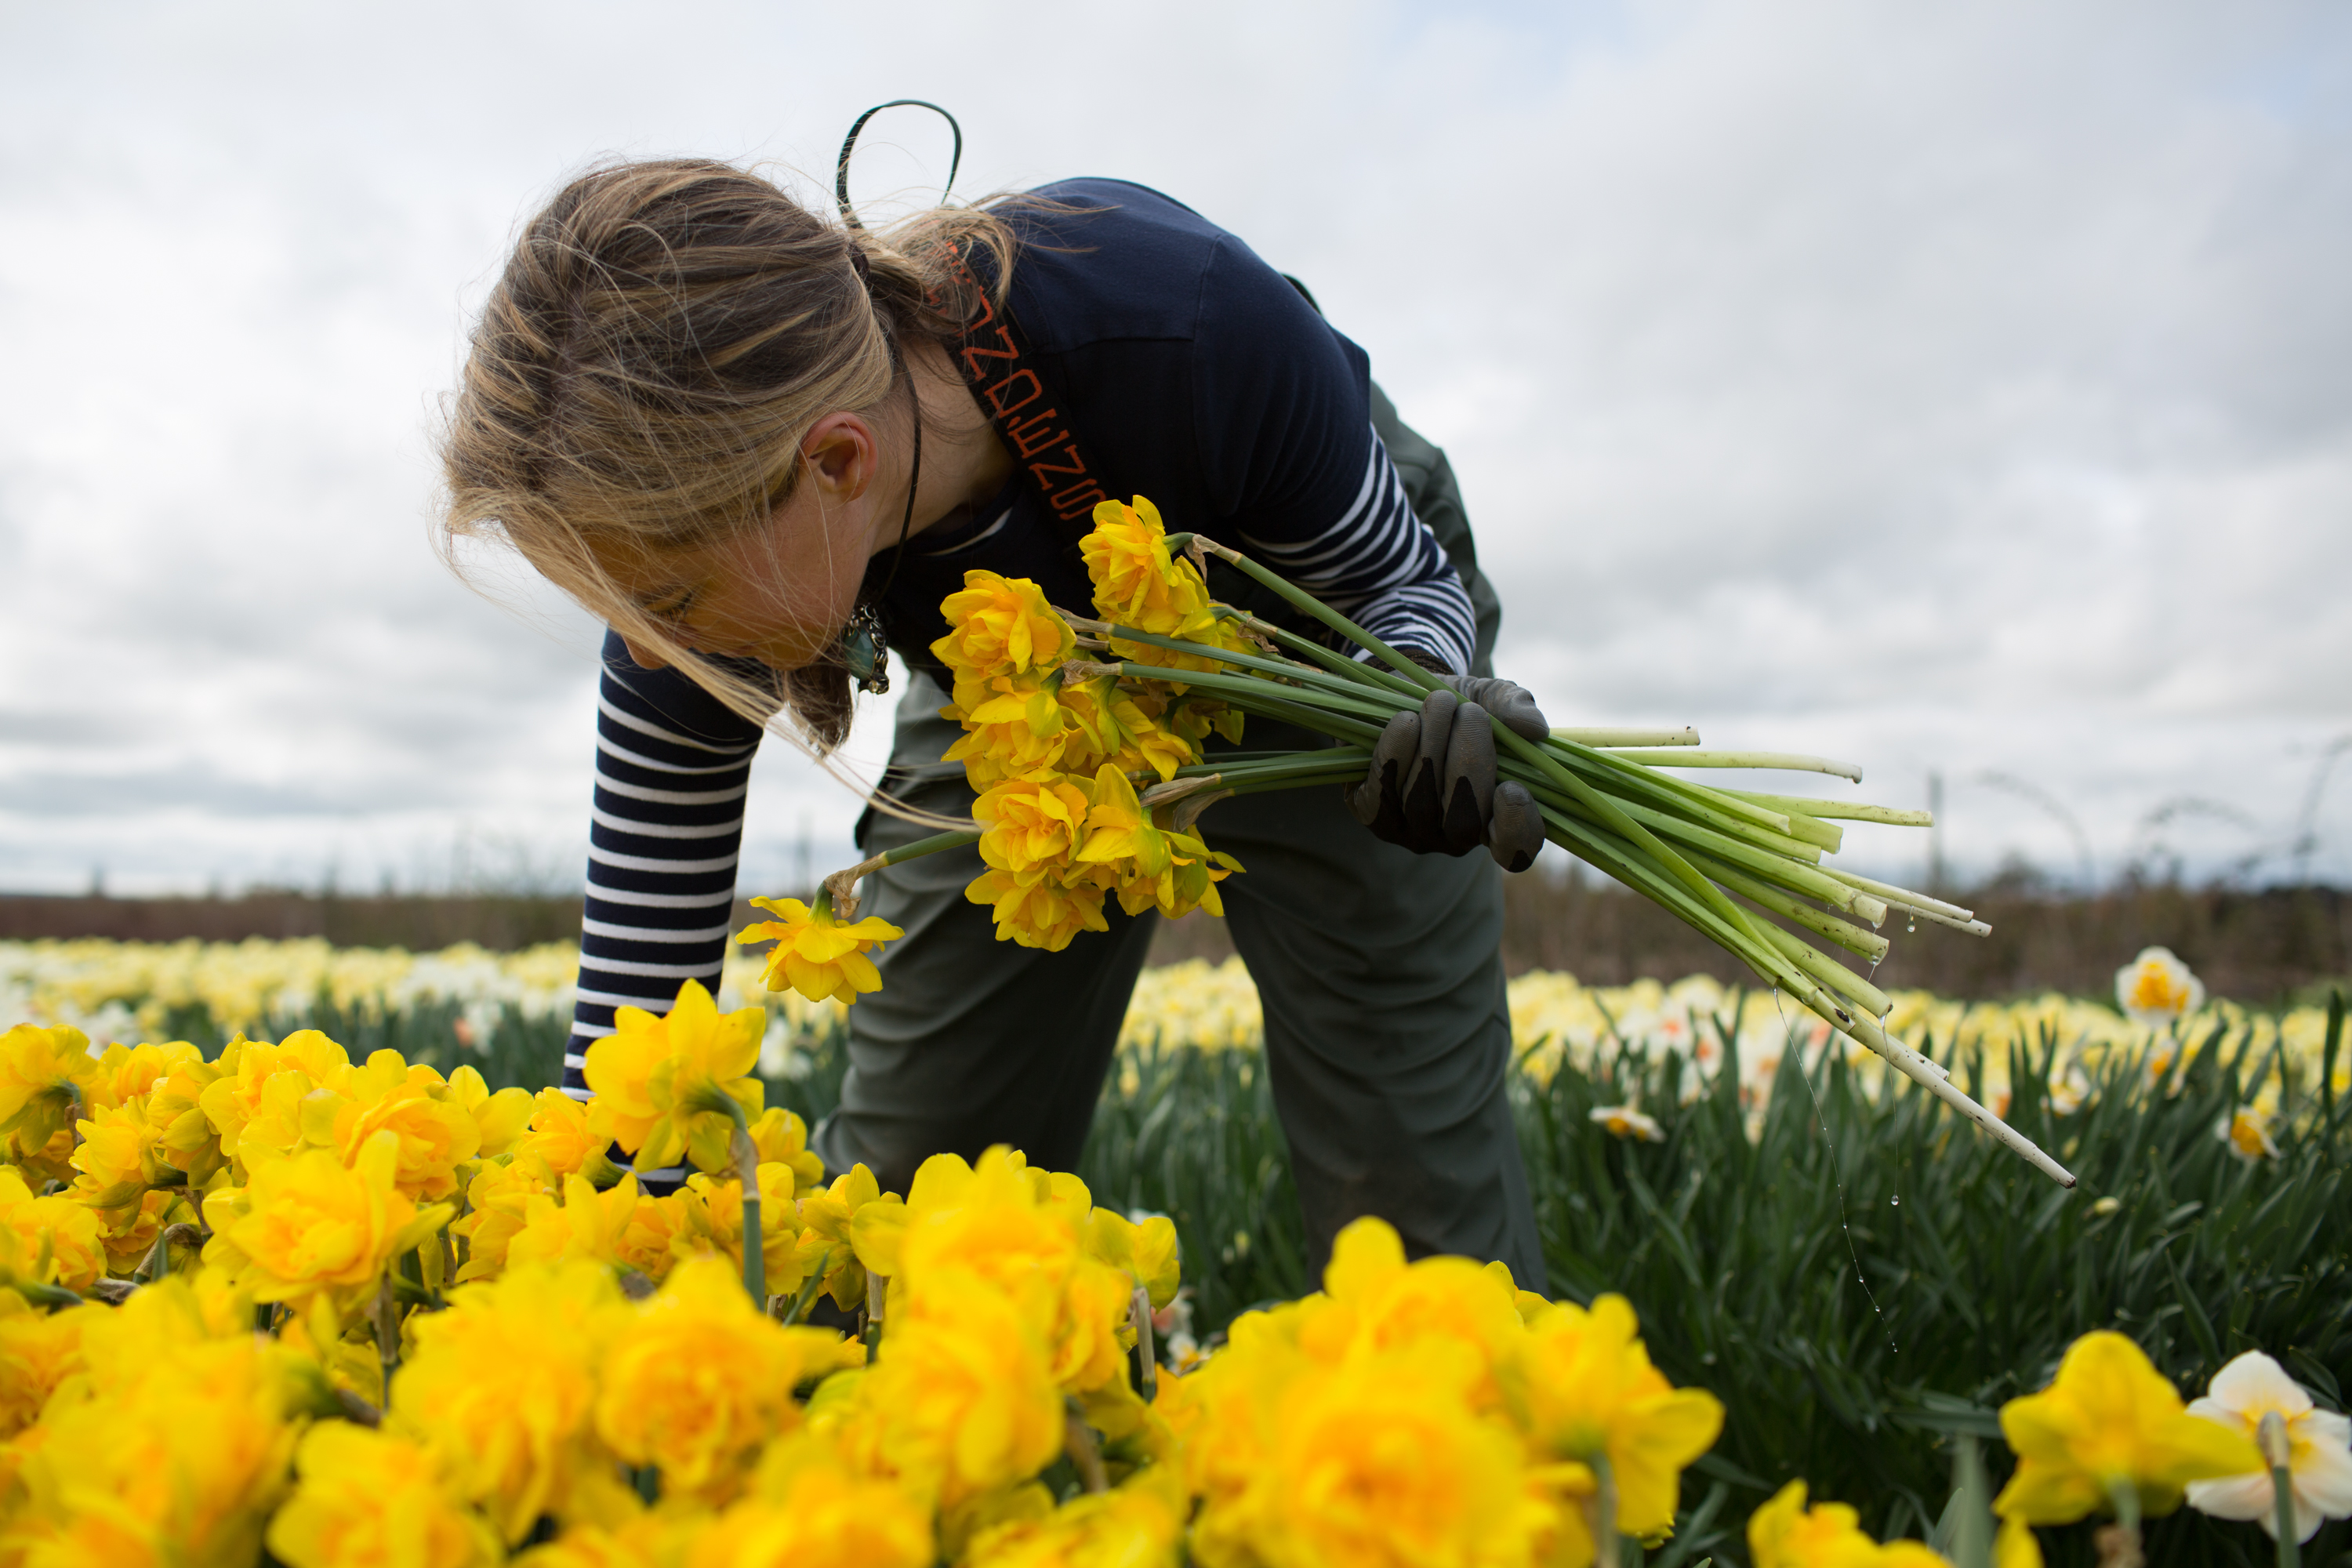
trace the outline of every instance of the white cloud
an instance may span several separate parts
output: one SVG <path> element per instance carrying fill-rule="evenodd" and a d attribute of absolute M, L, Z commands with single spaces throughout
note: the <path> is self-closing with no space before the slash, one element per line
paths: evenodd
<path fill-rule="evenodd" d="M 1562 716 L 1696 721 L 1719 739 L 1850 753 L 1873 767 L 1867 794 L 1916 802 L 1932 768 L 1950 781 L 1948 852 L 1979 868 L 2014 849 L 2070 868 L 2073 840 L 2053 816 L 1984 775 L 2027 779 L 2083 821 L 2103 873 L 2121 864 L 2163 803 L 2196 795 L 2244 809 L 2255 833 L 2208 816 L 2187 847 L 2207 867 L 2290 837 L 2323 744 L 2352 728 L 2352 617 L 2335 612 L 2352 559 L 2352 29 L 2326 5 L 1886 7 L 1698 0 L 1618 7 L 1034 6 L 1013 15 L 916 3 L 845 36 L 835 12 L 802 5 L 128 6 L 12 15 L 0 77 L 0 337 L 11 349 L 0 411 L 0 885 L 72 885 L 102 862 L 116 884 L 432 873 L 462 840 L 570 864 L 584 829 L 593 627 L 540 599 L 520 618 L 453 584 L 429 552 L 432 400 L 453 379 L 463 323 L 518 219 L 569 171 L 608 152 L 778 156 L 821 172 L 852 114 L 887 96 L 938 98 L 965 118 L 968 192 L 1082 173 L 1117 173 L 1169 189 L 1309 281 L 1412 419 L 1449 446 L 1509 610 L 1503 659 Z M 824 863 L 843 856 L 855 800 L 773 746 L 754 792 L 748 881 L 786 878 L 803 816 Z M 910 115 L 871 132 L 859 189 L 911 190 L 940 174 L 938 131 Z M 2322 868 L 2352 877 L 2352 785 L 2321 809 Z"/>

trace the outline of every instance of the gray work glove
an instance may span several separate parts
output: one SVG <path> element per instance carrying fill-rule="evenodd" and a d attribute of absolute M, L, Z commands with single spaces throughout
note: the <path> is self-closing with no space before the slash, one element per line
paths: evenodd
<path fill-rule="evenodd" d="M 1544 826 L 1536 802 L 1522 784 L 1498 780 L 1493 725 L 1496 718 L 1527 740 L 1547 738 L 1549 727 L 1530 694 L 1511 681 L 1487 678 L 1441 676 L 1447 689 L 1430 692 L 1420 710 L 1395 714 L 1374 747 L 1371 767 L 1364 782 L 1346 792 L 1349 808 L 1377 837 L 1420 853 L 1443 853 L 1458 857 L 1484 845 L 1501 867 L 1517 873 L 1533 863 L 1544 842 Z"/>

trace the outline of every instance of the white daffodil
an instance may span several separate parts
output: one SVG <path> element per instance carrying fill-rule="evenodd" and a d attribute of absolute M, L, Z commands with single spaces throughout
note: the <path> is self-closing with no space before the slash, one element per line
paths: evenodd
<path fill-rule="evenodd" d="M 2270 1132 L 2271 1119 L 2266 1113 L 2253 1107 L 2241 1107 L 2235 1112 L 2218 1121 L 2214 1129 L 2216 1137 L 2230 1144 L 2233 1153 L 2250 1163 L 2267 1158 L 2278 1158 L 2279 1150 Z"/>
<path fill-rule="evenodd" d="M 1589 1121 L 1604 1127 L 1616 1137 L 1653 1142 L 1662 1142 L 1664 1135 L 1659 1124 L 1651 1117 L 1630 1105 L 1595 1107 L 1590 1113 Z"/>
<path fill-rule="evenodd" d="M 2231 1360 L 2214 1375 L 2206 1395 L 2189 1404 L 2188 1413 L 2239 1430 L 2256 1442 L 2264 1415 L 2276 1414 L 2284 1424 L 2298 1541 L 2309 1541 L 2326 1518 L 2352 1516 L 2352 1420 L 2315 1408 L 2308 1393 L 2265 1353 L 2250 1351 Z M 2275 1492 L 2269 1472 L 2188 1483 L 2186 1499 L 2195 1508 L 2218 1518 L 2255 1521 L 2275 1538 L 2277 1532 Z"/>
<path fill-rule="evenodd" d="M 2116 994 L 2118 1006 L 2134 1024 L 2152 1028 L 2163 1027 L 2202 1006 L 2206 997 L 2205 987 L 2189 968 L 2166 947 L 2150 946 L 2116 973 Z"/>

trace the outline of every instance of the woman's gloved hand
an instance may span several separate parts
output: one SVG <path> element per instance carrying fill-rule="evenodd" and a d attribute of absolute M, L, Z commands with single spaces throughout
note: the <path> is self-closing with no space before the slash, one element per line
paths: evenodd
<path fill-rule="evenodd" d="M 1364 783 L 1346 792 L 1349 808 L 1377 837 L 1415 851 L 1461 856 L 1483 845 L 1504 868 L 1517 873 L 1533 863 L 1544 842 L 1544 826 L 1536 802 L 1522 784 L 1498 780 L 1493 723 L 1496 720 L 1530 741 L 1545 739 L 1549 727 L 1529 693 L 1511 681 L 1487 678 L 1441 676 L 1447 689 L 1431 691 L 1419 710 L 1401 712 L 1391 719 L 1374 748 L 1371 767 Z"/>

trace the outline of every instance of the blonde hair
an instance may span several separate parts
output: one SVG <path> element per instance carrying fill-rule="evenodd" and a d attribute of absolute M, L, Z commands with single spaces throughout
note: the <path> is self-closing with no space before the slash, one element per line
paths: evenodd
<path fill-rule="evenodd" d="M 923 335 L 951 344 L 982 300 L 957 257 L 982 253 L 997 302 L 1010 279 L 1015 242 L 1002 219 L 984 207 L 939 207 L 877 234 L 817 216 L 768 178 L 716 161 L 650 160 L 605 164 L 574 179 L 525 227 L 472 332 L 467 362 L 438 441 L 447 494 L 438 540 L 454 569 L 459 540 L 488 538 L 514 547 L 541 574 L 639 647 L 652 649 L 737 711 L 764 725 L 788 708 L 810 748 L 821 755 L 845 737 L 852 711 L 849 681 L 836 646 L 818 665 L 767 679 L 683 646 L 670 628 L 621 591 L 599 562 L 595 543 L 656 550 L 709 545 L 761 524 L 800 480 L 803 437 L 826 414 L 871 408 L 892 392 L 900 370 L 899 344 Z"/>

